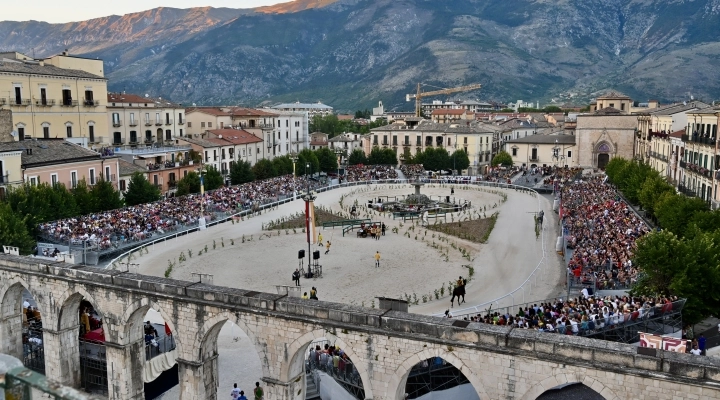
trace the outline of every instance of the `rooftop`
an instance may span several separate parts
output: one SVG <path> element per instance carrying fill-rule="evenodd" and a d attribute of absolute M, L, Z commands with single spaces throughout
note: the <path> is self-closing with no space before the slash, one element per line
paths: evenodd
<path fill-rule="evenodd" d="M 61 68 L 48 64 L 40 65 L 40 62 L 34 61 L 25 61 L 13 60 L 5 58 L 0 58 L 0 72 L 14 73 L 36 75 L 44 75 L 91 79 L 106 80 L 106 78 L 80 70 L 66 69 Z"/>
<path fill-rule="evenodd" d="M 464 109 L 437 109 L 433 110 L 432 115 L 461 115 L 466 114 L 467 111 Z"/>
<path fill-rule="evenodd" d="M 333 107 L 320 103 L 304 103 L 297 102 L 293 103 L 284 103 L 273 106 L 270 108 L 277 109 L 305 109 L 324 110 L 328 110 L 332 111 Z"/>
<path fill-rule="evenodd" d="M 42 139 L 38 140 L 29 140 L 0 143 L 0 151 L 7 151 L 18 150 L 22 151 L 21 160 L 23 166 L 30 167 L 61 162 L 76 162 L 102 158 L 99 153 L 67 141 L 63 139 Z"/>
<path fill-rule="evenodd" d="M 263 142 L 263 140 L 252 134 L 242 129 L 218 129 L 216 130 L 209 130 L 210 133 L 216 136 L 216 138 L 208 138 L 207 140 L 214 143 L 222 145 L 228 145 L 230 144 L 239 145 L 257 143 Z"/>
<path fill-rule="evenodd" d="M 136 172 L 144 173 L 148 170 L 140 166 L 138 166 L 121 158 L 118 160 L 119 164 L 119 176 L 127 176 L 131 175 Z"/>
<path fill-rule="evenodd" d="M 604 99 L 626 99 L 630 100 L 631 98 L 622 93 L 612 90 L 610 91 L 609 91 L 603 95 L 598 97 L 597 100 Z"/>
<path fill-rule="evenodd" d="M 575 144 L 575 139 L 576 139 L 574 135 L 532 135 L 506 141 L 506 143 L 511 143 L 538 144 L 553 144 L 557 143 L 562 145 Z"/>

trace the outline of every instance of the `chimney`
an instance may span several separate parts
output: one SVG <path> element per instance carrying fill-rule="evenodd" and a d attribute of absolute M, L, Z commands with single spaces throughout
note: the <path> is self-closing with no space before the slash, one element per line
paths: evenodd
<path fill-rule="evenodd" d="M 69 56 L 69 52 L 68 49 L 64 49 L 66 50 L 61 54 L 64 56 Z"/>
<path fill-rule="evenodd" d="M 26 150 L 26 154 L 28 155 L 32 155 L 32 148 L 27 148 Z"/>

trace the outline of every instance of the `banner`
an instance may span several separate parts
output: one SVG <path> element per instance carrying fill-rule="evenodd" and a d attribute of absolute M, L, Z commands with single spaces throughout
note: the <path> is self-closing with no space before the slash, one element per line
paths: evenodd
<path fill-rule="evenodd" d="M 688 341 L 685 339 L 681 339 L 639 332 L 640 336 L 640 347 L 654 348 L 673 352 L 686 353 L 688 346 Z"/>
<path fill-rule="evenodd" d="M 315 222 L 314 202 L 309 200 L 306 204 L 306 225 L 307 239 L 308 243 L 313 244 L 317 244 L 317 236 Z"/>

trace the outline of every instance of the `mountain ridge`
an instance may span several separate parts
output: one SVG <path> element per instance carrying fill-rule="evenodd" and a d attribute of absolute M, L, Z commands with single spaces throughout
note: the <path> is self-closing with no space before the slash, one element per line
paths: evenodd
<path fill-rule="evenodd" d="M 457 0 L 452 3 L 417 0 L 302 0 L 248 10 L 201 8 L 182 10 L 166 8 L 57 26 L 0 22 L 0 50 L 24 50 L 31 47 L 44 56 L 70 48 L 71 53 L 104 59 L 111 89 L 148 93 L 184 103 L 261 105 L 283 101 L 322 101 L 346 111 L 369 107 L 381 99 L 387 108 L 412 109 L 403 99 L 419 81 L 443 88 L 481 82 L 483 89 L 452 97 L 507 101 L 516 99 L 582 103 L 602 89 L 612 87 L 642 101 L 651 97 L 666 101 L 679 101 L 692 96 L 710 101 L 720 96 L 720 71 L 715 66 L 720 58 L 720 25 L 714 23 L 720 13 L 720 0 L 669 1 L 651 0 L 598 0 L 591 2 L 520 0 L 511 4 L 478 0 Z M 31 34 L 45 28 L 46 35 Z M 51 33 L 56 39 L 42 40 Z"/>

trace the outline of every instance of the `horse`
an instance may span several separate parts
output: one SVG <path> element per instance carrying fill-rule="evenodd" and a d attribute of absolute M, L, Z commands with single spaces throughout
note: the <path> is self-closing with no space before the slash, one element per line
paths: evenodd
<path fill-rule="evenodd" d="M 453 289 L 451 301 L 451 308 L 454 304 L 454 300 L 457 296 L 458 300 L 458 304 L 461 304 L 465 302 L 465 296 L 466 292 L 465 288 L 467 281 L 465 278 L 463 281 L 463 285 L 457 286 Z M 462 301 L 459 300 L 462 298 Z"/>

